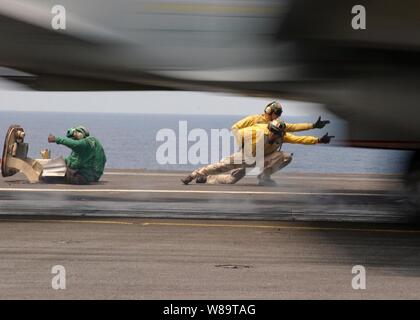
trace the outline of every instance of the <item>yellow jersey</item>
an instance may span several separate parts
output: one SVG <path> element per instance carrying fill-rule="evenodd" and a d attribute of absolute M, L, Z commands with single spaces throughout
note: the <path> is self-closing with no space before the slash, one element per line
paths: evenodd
<path fill-rule="evenodd" d="M 231 129 L 234 130 L 239 130 L 244 128 L 253 126 L 259 124 L 268 124 L 270 121 L 267 120 L 264 114 L 259 114 L 261 115 L 254 115 L 248 116 L 240 120 L 233 125 Z M 286 132 L 295 132 L 313 129 L 313 124 L 311 123 L 295 123 L 297 124 L 286 123 Z"/>
<path fill-rule="evenodd" d="M 242 148 L 247 155 L 247 156 L 251 156 L 250 152 L 252 152 L 252 156 L 255 156 L 256 152 L 256 148 L 258 143 L 263 143 L 264 155 L 270 154 L 280 149 L 281 149 L 283 143 L 309 144 L 316 144 L 320 141 L 317 137 L 311 136 L 297 136 L 287 132 L 282 136 L 280 136 L 270 144 L 269 141 L 270 132 L 267 124 L 256 124 L 256 125 L 248 127 L 238 130 L 238 137 L 242 143 L 241 142 Z"/>

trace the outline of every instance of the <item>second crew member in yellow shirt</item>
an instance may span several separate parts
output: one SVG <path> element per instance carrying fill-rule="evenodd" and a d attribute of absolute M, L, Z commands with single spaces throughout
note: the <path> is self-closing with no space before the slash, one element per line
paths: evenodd
<path fill-rule="evenodd" d="M 292 159 L 292 155 L 288 153 L 281 151 L 282 144 L 287 143 L 310 144 L 325 143 L 329 143 L 332 137 L 326 134 L 320 138 L 311 136 L 296 136 L 286 132 L 286 124 L 281 121 L 275 120 L 267 124 L 257 124 L 253 126 L 243 128 L 238 131 L 238 136 L 241 141 L 241 145 L 245 147 L 238 152 L 216 163 L 206 166 L 194 171 L 189 175 L 181 180 L 185 185 L 196 179 L 196 183 L 225 184 L 234 184 L 245 176 L 246 168 L 255 166 L 256 162 L 246 161 L 252 159 L 256 156 L 258 144 L 262 144 L 264 153 L 264 166 L 261 174 L 257 177 L 259 185 L 273 186 L 277 183 L 270 178 L 273 173 L 281 169 L 290 163 Z M 241 158 L 241 162 L 236 160 Z"/>

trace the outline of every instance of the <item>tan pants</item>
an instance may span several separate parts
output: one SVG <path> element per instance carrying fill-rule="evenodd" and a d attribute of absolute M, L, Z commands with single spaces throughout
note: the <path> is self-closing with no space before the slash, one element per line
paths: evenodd
<path fill-rule="evenodd" d="M 89 183 L 84 176 L 79 173 L 78 171 L 73 169 L 67 168 L 67 170 L 65 176 L 65 181 L 70 184 L 74 184 L 79 185 L 89 184 Z"/>
<path fill-rule="evenodd" d="M 207 177 L 206 183 L 211 184 L 234 184 L 245 176 L 247 166 L 248 167 L 254 167 L 256 164 L 248 164 L 244 161 L 241 163 L 234 163 L 235 154 L 230 156 L 223 159 L 219 162 L 201 168 L 193 172 L 191 175 L 195 178 L 201 175 Z M 290 163 L 292 159 L 291 154 L 280 151 L 276 151 L 264 157 L 264 167 L 263 171 L 258 177 L 262 179 L 268 179 L 272 174 L 281 169 Z"/>

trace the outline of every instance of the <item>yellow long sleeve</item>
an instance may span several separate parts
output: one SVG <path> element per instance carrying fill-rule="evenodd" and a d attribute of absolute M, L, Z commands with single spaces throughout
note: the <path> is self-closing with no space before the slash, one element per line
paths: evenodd
<path fill-rule="evenodd" d="M 261 144 L 264 148 L 264 138 L 267 134 L 268 129 L 266 124 L 257 124 L 257 125 L 249 127 L 244 128 L 237 131 L 238 133 L 238 139 L 240 139 L 242 147 L 246 154 L 246 156 L 255 156 L 257 144 Z"/>
<path fill-rule="evenodd" d="M 285 133 L 284 137 L 283 138 L 283 142 L 287 143 L 304 144 L 316 144 L 320 141 L 319 140 L 317 137 L 311 136 L 299 136 L 293 135 L 289 133 Z"/>
<path fill-rule="evenodd" d="M 248 127 L 254 126 L 255 124 L 264 123 L 268 123 L 264 116 L 262 115 L 251 115 L 240 120 L 234 124 L 231 128 L 233 130 L 239 130 Z"/>
<path fill-rule="evenodd" d="M 297 124 L 286 123 L 286 132 L 295 132 L 307 130 L 313 129 L 313 124 L 311 123 L 295 123 Z"/>

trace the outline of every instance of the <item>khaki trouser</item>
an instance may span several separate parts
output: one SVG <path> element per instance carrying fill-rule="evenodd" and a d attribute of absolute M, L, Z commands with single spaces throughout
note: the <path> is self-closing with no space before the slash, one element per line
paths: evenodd
<path fill-rule="evenodd" d="M 230 156 L 223 159 L 219 162 L 201 168 L 193 172 L 192 175 L 195 178 L 201 175 L 207 177 L 206 183 L 211 184 L 234 184 L 245 176 L 247 166 L 248 167 L 254 167 L 256 163 L 248 164 L 244 161 L 241 163 L 235 163 L 235 154 Z M 268 179 L 272 174 L 281 169 L 290 163 L 292 159 L 291 154 L 280 151 L 276 151 L 268 155 L 265 155 L 264 160 L 264 167 L 263 171 L 259 176 L 260 179 Z"/>

